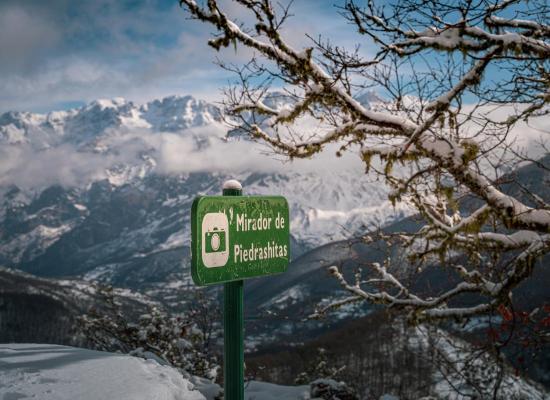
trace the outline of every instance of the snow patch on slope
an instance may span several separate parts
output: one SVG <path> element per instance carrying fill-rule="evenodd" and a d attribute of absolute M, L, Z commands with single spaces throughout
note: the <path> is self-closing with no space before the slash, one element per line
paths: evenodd
<path fill-rule="evenodd" d="M 24 258 L 33 258 L 43 253 L 46 249 L 57 241 L 65 233 L 70 231 L 73 227 L 74 223 L 63 224 L 63 225 L 54 227 L 42 225 L 39 225 L 29 232 L 18 236 L 6 243 L 0 244 L 0 251 L 4 256 L 9 257 L 12 262 L 20 262 Z"/>

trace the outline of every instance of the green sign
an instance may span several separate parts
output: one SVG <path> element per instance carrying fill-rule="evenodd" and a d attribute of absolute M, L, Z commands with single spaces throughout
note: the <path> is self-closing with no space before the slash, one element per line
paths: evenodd
<path fill-rule="evenodd" d="M 289 211 L 287 200 L 280 196 L 202 196 L 195 199 L 192 208 L 192 235 L 191 239 L 192 255 L 192 278 L 197 285 L 204 285 L 227 282 L 284 272 L 290 260 Z"/>

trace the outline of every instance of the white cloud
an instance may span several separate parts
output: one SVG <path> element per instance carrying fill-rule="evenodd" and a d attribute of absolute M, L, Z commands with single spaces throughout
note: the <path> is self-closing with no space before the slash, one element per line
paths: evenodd
<path fill-rule="evenodd" d="M 313 172 L 348 170 L 362 171 L 361 162 L 355 154 L 349 153 L 336 161 L 334 154 L 336 147 L 329 148 L 311 160 L 300 160 L 290 163 L 276 156 L 265 147 L 259 144 L 244 140 L 228 142 L 224 140 L 225 128 L 220 125 L 210 125 L 205 127 L 188 129 L 180 133 L 159 133 L 144 129 L 127 132 L 112 132 L 102 138 L 102 145 L 110 150 L 101 154 L 66 143 L 59 146 L 37 151 L 28 146 L 17 145 L 0 147 L 0 186 L 12 184 L 28 189 L 36 189 L 58 184 L 70 187 L 85 186 L 93 181 L 108 177 L 107 169 L 122 165 L 138 167 L 144 164 L 142 155 L 146 153 L 153 157 L 157 165 L 155 171 L 160 174 L 168 175 L 201 171 L 218 172 L 288 172 L 292 171 Z"/>
<path fill-rule="evenodd" d="M 80 186 L 87 181 L 99 179 L 105 177 L 104 167 L 113 165 L 114 161 L 112 158 L 91 153 L 78 153 L 73 146 L 66 145 L 40 152 L 34 151 L 27 147 L 8 146 L 0 149 L 0 185 L 14 184 L 23 188 L 46 187 L 56 183 L 68 186 Z"/>

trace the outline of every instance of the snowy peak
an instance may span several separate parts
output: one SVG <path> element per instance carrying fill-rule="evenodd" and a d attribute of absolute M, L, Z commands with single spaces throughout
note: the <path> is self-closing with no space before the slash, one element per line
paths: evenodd
<path fill-rule="evenodd" d="M 372 91 L 367 91 L 355 97 L 357 98 L 355 99 L 365 107 L 370 108 L 372 108 L 373 105 L 377 103 L 385 103 L 385 102 L 376 92 Z"/>
<path fill-rule="evenodd" d="M 135 104 L 122 98 L 104 99 L 95 100 L 80 108 L 66 111 L 56 111 L 45 114 L 41 114 L 26 112 L 8 112 L 0 115 L 0 143 L 13 145 L 28 144 L 37 149 L 52 147 L 62 143 L 85 144 L 92 142 L 104 135 L 119 131 L 130 131 L 136 129 L 149 129 L 155 132 L 178 132 L 189 128 L 206 126 L 214 122 L 222 122 L 221 112 L 219 108 L 202 100 L 198 100 L 190 96 L 171 96 L 159 100 L 155 100 L 141 106 Z"/>
<path fill-rule="evenodd" d="M 280 110 L 290 106 L 296 103 L 296 99 L 289 95 L 283 92 L 275 91 L 276 92 L 271 92 L 266 95 L 262 100 L 265 105 L 271 108 L 276 110 Z"/>
<path fill-rule="evenodd" d="M 29 112 L 10 111 L 0 115 L 0 125 L 3 126 L 12 125 L 16 128 L 20 129 L 33 122 L 32 121 L 33 114 Z"/>
<path fill-rule="evenodd" d="M 180 132 L 186 129 L 207 126 L 223 120 L 221 108 L 205 101 L 196 99 L 190 95 L 184 96 L 175 95 L 151 101 L 141 106 L 123 98 L 103 99 L 95 100 L 82 107 L 65 111 L 55 111 L 45 114 L 26 112 L 6 112 L 0 116 L 0 144 L 18 145 L 23 144 L 30 144 L 33 148 L 42 149 L 56 146 L 63 143 L 86 145 L 105 135 L 119 131 L 131 131 L 137 129 L 146 129 L 156 132 Z M 268 107 L 279 110 L 292 106 L 297 101 L 285 92 L 271 92 L 266 95 L 263 101 Z M 384 101 L 375 93 L 367 91 L 356 99 L 366 106 Z M 243 135 L 238 129 L 229 133 L 229 137 Z"/>
<path fill-rule="evenodd" d="M 175 132 L 194 127 L 204 126 L 216 122 L 221 122 L 222 118 L 221 112 L 219 108 L 202 100 L 198 100 L 190 96 L 171 96 L 159 100 L 155 100 L 146 104 L 140 108 L 143 119 L 147 121 L 155 131 Z"/>
<path fill-rule="evenodd" d="M 111 100 L 96 100 L 78 110 L 78 112 L 68 116 L 64 121 L 60 121 L 59 127 L 62 129 L 68 140 L 74 143 L 85 143 L 94 138 L 104 133 L 109 129 L 120 129 L 123 125 L 124 119 L 132 119 L 135 107 L 133 103 L 120 98 Z"/>
<path fill-rule="evenodd" d="M 299 97 L 295 97 L 283 91 L 273 91 L 266 94 L 261 100 L 264 105 L 276 111 L 291 110 L 300 99 Z M 258 124 L 266 133 L 270 134 L 272 130 L 269 124 L 272 120 L 271 116 L 258 114 L 254 115 L 249 111 L 244 111 L 239 115 L 249 124 Z M 365 91 L 354 98 L 365 107 L 371 109 L 376 106 L 387 102 L 374 91 Z M 235 140 L 249 140 L 250 138 L 247 132 L 243 129 L 239 127 L 228 131 L 227 138 Z"/>
<path fill-rule="evenodd" d="M 112 99 L 98 99 L 93 101 L 83 108 L 94 108 L 107 109 L 109 108 L 114 109 L 128 105 L 133 105 L 133 103 L 127 101 L 121 97 L 116 97 Z"/>
<path fill-rule="evenodd" d="M 31 136 L 37 136 L 34 141 L 37 142 L 44 142 L 45 138 L 40 135 L 41 131 L 40 127 L 46 122 L 46 116 L 39 114 L 35 114 L 28 112 L 6 112 L 0 116 L 0 143 L 15 144 L 29 143 Z"/>
<path fill-rule="evenodd" d="M 298 100 L 284 92 L 278 91 L 274 91 L 266 94 L 261 100 L 263 104 L 272 109 L 279 111 L 285 109 L 290 109 Z M 249 111 L 244 111 L 239 114 L 249 124 L 258 124 L 269 133 L 270 130 L 266 123 L 271 118 L 266 115 L 253 115 L 253 113 Z M 231 140 L 249 140 L 251 139 L 247 131 L 239 127 L 227 131 L 227 138 Z"/>

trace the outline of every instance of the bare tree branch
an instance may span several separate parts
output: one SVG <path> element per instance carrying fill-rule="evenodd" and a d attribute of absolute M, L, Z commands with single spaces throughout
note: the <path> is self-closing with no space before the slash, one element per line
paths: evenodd
<path fill-rule="evenodd" d="M 513 177 L 505 174 L 522 162 L 532 160 L 540 166 L 546 164 L 516 150 L 511 137 L 523 121 L 532 121 L 550 114 L 550 41 L 549 6 L 543 1 L 504 0 L 500 1 L 481 0 L 473 2 L 401 0 L 381 5 L 372 0 L 359 4 L 351 0 L 339 9 L 341 15 L 357 28 L 359 42 L 353 49 L 345 49 L 310 35 L 311 46 L 295 50 L 283 36 L 282 26 L 290 15 L 288 7 L 282 6 L 279 17 L 270 0 L 236 0 L 255 20 L 255 25 L 248 28 L 231 20 L 216 1 L 181 0 L 181 4 L 193 17 L 214 27 L 217 32 L 209 43 L 215 50 L 233 44 L 255 50 L 254 58 L 243 68 L 223 66 L 236 73 L 240 83 L 227 91 L 226 112 L 252 138 L 269 146 L 277 153 L 290 158 L 310 158 L 332 144 L 338 147 L 337 155 L 347 151 L 357 151 L 369 172 L 380 175 L 391 189 L 389 197 L 393 202 L 402 201 L 415 206 L 426 224 L 416 232 L 401 235 L 411 261 L 435 264 L 434 257 L 440 257 L 443 264 L 462 257 L 478 260 L 466 266 L 455 265 L 451 268 L 460 280 L 455 286 L 433 297 L 423 297 L 412 292 L 403 281 L 403 272 L 394 273 L 388 265 L 371 264 L 369 279 L 348 283 L 344 273 L 336 269 L 332 272 L 350 296 L 320 309 L 317 315 L 352 302 L 366 300 L 408 310 L 414 320 L 468 316 L 492 311 L 500 304 L 509 303 L 511 291 L 530 275 L 537 259 L 548 253 L 550 246 L 550 201 L 521 183 L 519 192 L 506 190 Z M 283 84 L 289 104 L 283 108 L 269 106 L 270 88 L 274 82 Z M 485 300 L 473 306 L 454 306 L 452 301 L 464 293 L 479 293 Z M 368 104 L 359 101 L 360 93 L 374 88 L 389 98 Z M 359 48 L 366 40 L 379 47 L 373 58 L 362 57 Z M 320 128 L 310 131 L 296 128 L 303 118 L 314 119 Z"/>

